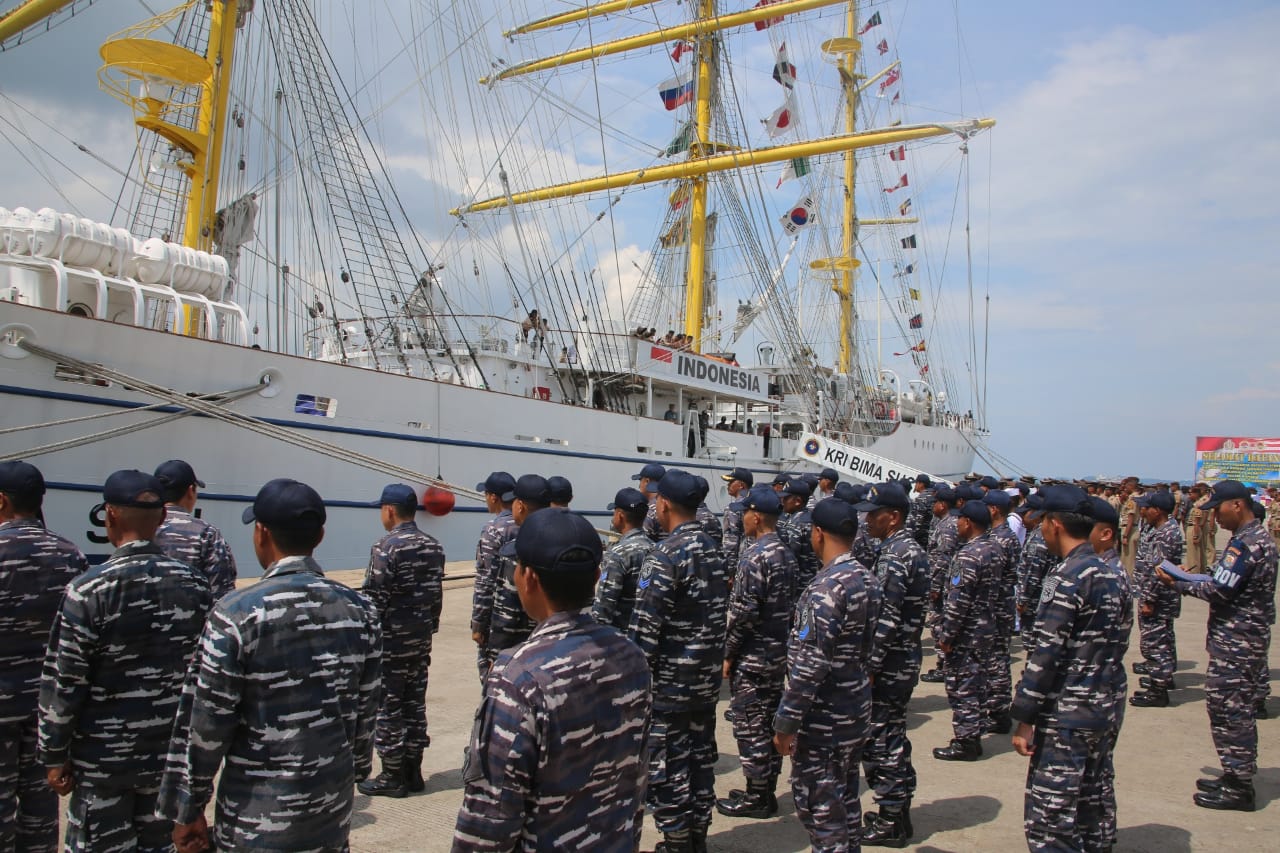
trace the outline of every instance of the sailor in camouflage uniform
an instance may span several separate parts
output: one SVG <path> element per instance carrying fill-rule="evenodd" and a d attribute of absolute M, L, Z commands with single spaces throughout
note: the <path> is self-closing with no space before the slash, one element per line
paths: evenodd
<path fill-rule="evenodd" d="M 637 581 L 643 562 L 654 544 L 643 531 L 643 524 L 649 504 L 647 497 L 637 489 L 625 488 L 618 491 L 608 508 L 613 511 L 610 527 L 622 537 L 602 557 L 592 616 L 598 622 L 625 631 L 629 626 L 636 596 Z"/>
<path fill-rule="evenodd" d="M 1221 778 L 1198 780 L 1194 802 L 1205 808 L 1253 811 L 1256 806 L 1252 779 L 1257 771 L 1256 697 L 1259 689 L 1259 669 L 1264 666 L 1276 615 L 1275 600 L 1278 556 L 1276 545 L 1253 513 L 1251 495 L 1240 482 L 1228 480 L 1215 484 L 1205 510 L 1217 509 L 1217 522 L 1234 534 L 1212 572 L 1189 581 L 1174 579 L 1159 571 L 1159 579 L 1184 595 L 1191 595 L 1210 603 L 1207 646 L 1210 655 L 1205 688 L 1211 735 L 1223 770 Z"/>
<path fill-rule="evenodd" d="M 921 638 L 927 607 L 929 580 L 929 560 L 906 526 L 911 507 L 905 491 L 896 483 L 881 483 L 870 490 L 867 499 L 854 508 L 868 513 L 867 520 L 873 536 L 882 542 L 874 570 L 882 594 L 875 632 L 875 641 L 868 671 L 872 678 L 872 733 L 862 756 L 868 787 L 872 788 L 880 812 L 868 815 L 864 840 L 868 845 L 903 846 L 914 835 L 909 810 L 916 787 L 916 773 L 911 761 L 912 749 L 906 726 L 907 707 L 916 684 L 922 661 Z"/>
<path fill-rule="evenodd" d="M 198 498 L 198 489 L 205 487 L 188 463 L 181 460 L 170 460 L 157 467 L 154 474 L 165 487 L 166 515 L 153 540 L 167 555 L 203 572 L 209 580 L 210 589 L 215 601 L 235 588 L 237 573 L 234 557 L 221 532 L 216 527 L 193 515 Z"/>
<path fill-rule="evenodd" d="M 1048 550 L 1039 527 L 1041 517 L 1040 510 L 1043 498 L 1037 493 L 1029 496 L 1026 505 L 1027 511 L 1022 517 L 1029 530 L 1022 550 L 1018 573 L 1018 586 L 1017 607 L 1023 648 L 1029 650 L 1033 643 L 1034 624 L 1044 578 L 1062 562 Z"/>
<path fill-rule="evenodd" d="M 926 474 L 918 474 L 914 480 L 910 511 L 906 527 L 909 534 L 923 549 L 928 547 L 933 516 L 932 512 L 935 490 L 931 478 Z"/>
<path fill-rule="evenodd" d="M 1124 570 L 1118 549 L 1120 538 L 1120 521 L 1118 512 L 1110 501 L 1096 495 L 1090 497 L 1091 512 L 1094 522 L 1089 541 L 1098 558 L 1112 567 L 1124 588 L 1129 611 L 1127 619 L 1132 625 L 1132 590 L 1129 577 Z M 1114 751 L 1124 717 L 1126 682 L 1125 689 L 1117 689 L 1114 706 L 1116 713 L 1111 730 L 1111 748 L 1102 767 L 1102 804 L 1104 813 L 1101 828 L 1101 835 L 1107 847 L 1114 847 L 1118 838 L 1118 826 L 1116 809 Z M 1055 571 L 1062 561 L 1054 556 L 1056 561 L 1050 571 Z"/>
<path fill-rule="evenodd" d="M 1139 511 L 1147 525 L 1140 540 L 1135 560 L 1134 585 L 1139 604 L 1140 649 L 1146 663 L 1134 665 L 1135 671 L 1145 675 L 1139 682 L 1145 690 L 1135 693 L 1130 700 L 1131 704 L 1141 707 L 1166 707 L 1169 703 L 1168 691 L 1172 688 L 1177 659 L 1174 619 L 1180 614 L 1181 600 L 1177 592 L 1160 583 L 1155 576 L 1155 567 L 1165 560 L 1180 566 L 1184 553 L 1184 540 L 1181 528 L 1170 516 L 1173 499 L 1168 491 L 1154 490 L 1136 499 Z"/>
<path fill-rule="evenodd" d="M 842 853 L 860 849 L 862 821 L 858 779 L 860 756 L 871 726 L 871 688 L 869 670 L 881 591 L 873 573 L 854 559 L 850 550 L 856 530 L 856 514 L 851 505 L 835 498 L 822 501 L 813 510 L 813 546 L 825 565 L 798 599 L 787 652 L 788 682 L 774 720 L 775 746 L 782 755 L 792 755 L 792 789 L 797 815 L 808 832 L 814 853 Z"/>
<path fill-rule="evenodd" d="M 798 573 L 794 587 L 796 594 L 804 589 L 821 568 L 821 561 L 813 551 L 811 535 L 812 525 L 811 512 L 805 507 L 810 491 L 807 483 L 798 479 L 792 479 L 785 485 L 780 497 L 783 513 L 778 522 L 777 528 L 780 539 L 792 552 L 798 564 Z"/>
<path fill-rule="evenodd" d="M 45 483 L 39 470 L 27 462 L 0 462 L 0 850 L 52 853 L 58 849 L 58 798 L 46 783 L 45 768 L 36 755 L 37 703 L 41 671 L 50 632 L 68 582 L 89 567 L 85 557 L 70 541 L 46 529 L 40 519 Z"/>
<path fill-rule="evenodd" d="M 957 528 L 956 491 L 948 487 L 940 487 L 934 490 L 934 500 L 931 510 L 933 520 L 930 529 L 927 553 L 929 564 L 929 602 L 928 621 L 935 644 L 935 669 L 921 674 L 920 680 L 929 683 L 940 683 L 944 682 L 943 667 L 945 655 L 937 645 L 937 634 L 944 605 L 951 560 L 961 544 Z"/>
<path fill-rule="evenodd" d="M 477 546 L 471 624 L 472 637 L 477 646 L 477 664 L 482 685 L 498 652 L 489 644 L 496 581 L 501 575 L 500 548 L 515 536 L 517 527 L 512 515 L 515 481 L 512 475 L 503 471 L 495 471 L 475 487 L 484 494 L 487 508 L 495 516 L 483 527 Z"/>
<path fill-rule="evenodd" d="M 533 623 L 521 604 L 513 579 L 515 564 L 511 558 L 499 552 L 494 564 L 497 571 L 493 578 L 493 603 L 487 626 L 488 648 L 494 656 L 523 642 L 532 633 Z M 526 474 L 518 478 L 513 489 L 512 519 L 517 529 L 534 514 L 549 507 L 551 495 L 547 479 L 537 474 Z M 508 543 L 515 538 L 513 534 Z"/>
<path fill-rule="evenodd" d="M 169 557 L 150 541 L 164 516 L 163 486 L 154 476 L 129 469 L 113 473 L 104 484 L 102 510 L 108 538 L 117 549 L 107 561 L 80 574 L 68 585 L 51 632 L 41 680 L 39 704 L 39 752 L 50 786 L 61 795 L 71 794 L 67 810 L 66 851 L 169 850 L 173 824 L 156 815 L 156 799 L 185 671 L 213 601 L 205 574 Z"/>
<path fill-rule="evenodd" d="M 376 610 L 362 594 L 327 578 L 311 555 L 323 537 L 326 512 L 322 499 L 309 485 L 279 478 L 263 485 L 241 519 L 254 525 L 252 536 L 256 559 L 266 572 L 258 582 L 222 598 L 212 611 L 185 680 L 161 787 L 158 813 L 175 820 L 173 839 L 177 853 L 204 849 L 346 851 L 356 782 L 367 777 L 371 768 L 381 662 L 381 638 Z M 214 827 L 206 825 L 205 810 L 218 777 Z"/>
<path fill-rule="evenodd" d="M 1000 543 L 1003 551 L 1003 559 L 992 605 L 995 621 L 994 643 L 987 661 L 988 669 L 988 691 L 984 706 L 988 731 L 1003 734 L 1010 733 L 1012 725 L 1008 710 L 1012 701 L 1011 652 L 1010 646 L 1016 627 L 1017 572 L 1021 557 L 1022 545 L 1008 522 L 1012 496 L 999 489 L 992 489 L 982 498 L 992 516 L 991 537 Z"/>
<path fill-rule="evenodd" d="M 458 815 L 453 852 L 573 850 L 630 853 L 638 848 L 642 828 L 647 739 L 651 702 L 651 676 L 643 654 L 615 628 L 595 622 L 589 614 L 601 553 L 600 540 L 588 521 L 563 509 L 551 508 L 532 515 L 504 550 L 516 564 L 514 583 L 536 627 L 527 641 L 501 654 L 490 675 L 486 697 L 478 712 L 463 772 L 464 799 Z"/>
<path fill-rule="evenodd" d="M 879 543 L 871 534 L 866 524 L 866 512 L 858 512 L 858 530 L 851 546 L 851 551 L 855 559 L 868 569 L 874 566 L 878 557 Z M 855 504 L 865 500 L 870 488 L 867 484 L 861 484 L 854 487 L 851 504 Z"/>
<path fill-rule="evenodd" d="M 660 464 L 654 463 L 644 465 L 640 473 L 633 475 L 631 479 L 638 482 L 636 488 L 647 496 L 649 500 L 649 504 L 643 528 L 646 533 L 654 543 L 661 541 L 667 534 L 658 521 L 656 514 L 656 504 L 657 488 L 659 483 L 666 473 L 666 468 Z"/>
<path fill-rule="evenodd" d="M 361 590 L 377 612 L 382 634 L 381 695 L 375 741 L 382 767 L 378 777 L 360 782 L 359 789 L 365 795 L 399 797 L 426 789 L 421 770 L 422 753 L 430 744 L 425 698 L 433 635 L 438 631 L 442 603 L 445 554 L 437 539 L 420 530 L 413 519 L 419 507 L 414 489 L 403 483 L 385 486 L 378 501 L 381 523 L 387 534 L 374 544 Z"/>
<path fill-rule="evenodd" d="M 740 556 L 743 537 L 742 513 L 734 509 L 732 503 L 725 510 L 722 516 L 722 534 L 721 545 L 726 567 L 736 567 Z M 734 501 L 740 501 L 753 486 L 754 480 L 752 472 L 745 468 L 734 468 L 730 473 L 722 475 L 721 479 L 726 482 L 728 495 Z"/>
<path fill-rule="evenodd" d="M 1030 851 L 1109 850 L 1107 811 L 1114 815 L 1114 802 L 1108 803 L 1106 778 L 1123 708 L 1126 679 L 1123 660 L 1128 645 L 1132 608 L 1123 569 L 1099 559 L 1088 542 L 1095 523 L 1090 499 L 1082 488 L 1062 485 L 1044 489 L 1042 532 L 1049 550 L 1064 560 L 1044 581 L 1032 646 L 1011 713 L 1018 725 L 1012 740 L 1017 753 L 1029 757 L 1023 825 Z"/>
<path fill-rule="evenodd" d="M 694 518 L 710 487 L 704 479 L 684 471 L 671 470 L 657 483 L 656 516 L 668 535 L 647 555 L 637 582 L 637 598 L 628 634 L 646 656 L 654 679 L 653 724 L 650 739 L 648 804 L 665 839 L 662 849 L 669 853 L 703 850 L 715 800 L 714 766 L 718 756 L 715 737 L 715 707 L 721 686 L 728 590 L 725 569 L 719 549 Z"/>
<path fill-rule="evenodd" d="M 953 711 L 953 738 L 949 746 L 933 749 L 936 759 L 955 761 L 974 761 L 983 755 L 980 740 L 986 720 L 984 705 L 987 696 L 987 662 L 994 644 L 997 626 L 992 608 L 1005 554 L 1002 545 L 989 534 L 991 518 L 987 505 L 980 499 L 968 499 L 961 508 L 956 530 L 964 543 L 957 552 L 951 564 L 945 602 L 937 636 L 938 647 L 945 653 L 944 673 L 947 696 Z"/>
<path fill-rule="evenodd" d="M 731 791 L 728 798 L 717 801 L 717 811 L 731 817 L 767 818 L 777 813 L 776 785 L 782 769 L 782 757 L 773 748 L 773 716 L 781 699 L 786 670 L 786 648 L 796 594 L 795 583 L 800 568 L 792 552 L 780 539 L 775 528 L 782 509 L 777 493 L 764 487 L 750 492 L 742 501 L 733 505 L 743 518 L 748 544 L 738 564 L 729 600 L 723 676 L 730 681 L 733 728 L 746 784 L 745 791 Z"/>

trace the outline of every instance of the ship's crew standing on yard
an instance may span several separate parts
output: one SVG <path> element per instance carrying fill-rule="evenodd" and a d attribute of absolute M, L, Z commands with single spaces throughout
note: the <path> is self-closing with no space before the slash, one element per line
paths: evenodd
<path fill-rule="evenodd" d="M 156 477 L 133 469 L 113 472 L 103 487 L 103 513 L 108 538 L 116 549 L 109 559 L 77 576 L 68 586 L 51 632 L 40 687 L 39 751 L 51 787 L 61 795 L 69 795 L 65 846 L 68 851 L 98 851 L 120 849 L 161 850 L 169 848 L 173 823 L 156 815 L 157 796 L 186 669 L 213 601 L 205 574 L 166 555 L 151 540 L 164 517 L 163 486 Z"/>
<path fill-rule="evenodd" d="M 214 607 L 186 677 L 161 786 L 158 811 L 174 821 L 173 840 L 177 853 L 204 850 L 346 850 L 356 783 L 370 773 L 381 661 L 381 641 L 377 612 L 363 595 L 327 578 L 311 555 L 323 538 L 326 513 L 322 499 L 309 485 L 279 478 L 262 486 L 242 520 L 253 525 L 253 550 L 265 573 L 260 581 L 225 597 Z M 205 811 L 218 776 L 215 826 L 206 825 Z"/>
<path fill-rule="evenodd" d="M 421 767 L 423 753 L 430 743 L 425 703 L 433 635 L 438 631 L 442 603 L 445 554 L 437 539 L 420 530 L 414 520 L 419 502 L 412 487 L 399 483 L 386 486 L 375 504 L 379 507 L 381 524 L 388 533 L 373 545 L 361 592 L 371 601 L 379 619 L 383 641 L 381 691 L 375 741 L 382 767 L 378 776 L 359 783 L 359 790 L 366 795 L 398 797 L 425 790 Z"/>
<path fill-rule="evenodd" d="M 237 577 L 237 567 L 232 552 L 219 529 L 194 515 L 199 490 L 205 486 L 188 463 L 181 460 L 169 460 L 156 468 L 154 474 L 165 487 L 166 516 L 153 540 L 166 554 L 201 571 L 207 576 L 215 601 L 234 589 Z"/>
<path fill-rule="evenodd" d="M 84 556 L 70 541 L 46 529 L 40 518 L 46 486 L 42 474 L 35 466 L 19 461 L 0 462 L 0 850 L 52 853 L 58 849 L 58 795 L 47 785 L 45 768 L 36 755 L 37 705 L 41 673 L 51 629 L 67 584 L 89 566 Z"/>

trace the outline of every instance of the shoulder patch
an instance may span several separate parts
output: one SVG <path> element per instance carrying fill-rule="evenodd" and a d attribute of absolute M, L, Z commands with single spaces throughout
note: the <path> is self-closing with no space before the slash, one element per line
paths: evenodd
<path fill-rule="evenodd" d="M 1042 585 L 1042 590 L 1040 600 L 1041 603 L 1048 601 L 1053 597 L 1060 582 L 1060 578 L 1053 576 L 1045 579 Z"/>
<path fill-rule="evenodd" d="M 812 605 L 806 605 L 802 607 L 799 621 L 797 625 L 797 636 L 802 640 L 806 640 L 812 631 L 813 618 Z"/>
<path fill-rule="evenodd" d="M 638 588 L 642 590 L 647 589 L 651 583 L 653 572 L 653 563 L 647 560 L 643 564 L 639 574 L 637 584 Z"/>

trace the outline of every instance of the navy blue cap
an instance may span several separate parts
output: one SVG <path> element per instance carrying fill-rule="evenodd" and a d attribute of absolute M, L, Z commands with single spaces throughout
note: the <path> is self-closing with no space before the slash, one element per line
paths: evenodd
<path fill-rule="evenodd" d="M 772 483 L 773 486 L 782 485 L 791 482 L 792 476 L 786 473 L 780 473 L 774 476 Z"/>
<path fill-rule="evenodd" d="M 158 508 L 163 506 L 164 485 L 157 477 L 137 470 L 128 469 L 116 471 L 107 478 L 103 490 L 103 499 L 105 504 L 124 507 Z"/>
<path fill-rule="evenodd" d="M 269 481 L 258 491 L 252 506 L 245 509 L 242 515 L 242 522 L 248 524 L 256 521 L 269 528 L 302 529 L 320 527 L 326 520 L 326 510 L 320 495 L 311 487 L 296 480 L 282 478 Z"/>
<path fill-rule="evenodd" d="M 1042 504 L 1037 514 L 1046 514 L 1058 512 L 1066 512 L 1084 515 L 1091 515 L 1092 507 L 1088 494 L 1080 487 L 1065 484 L 1048 486 L 1038 492 L 1041 496 Z"/>
<path fill-rule="evenodd" d="M 384 487 L 378 500 L 370 503 L 374 506 L 392 505 L 407 509 L 417 509 L 419 505 L 417 495 L 413 488 L 405 484 L 392 484 Z"/>
<path fill-rule="evenodd" d="M 46 487 L 42 474 L 35 466 L 23 461 L 0 462 L 0 492 L 14 495 L 31 496 L 39 496 L 45 494 Z"/>
<path fill-rule="evenodd" d="M 806 480 L 799 478 L 790 479 L 783 490 L 783 494 L 803 497 L 806 499 L 812 495 L 813 488 Z"/>
<path fill-rule="evenodd" d="M 752 489 L 742 500 L 730 505 L 732 509 L 742 512 L 749 511 L 756 511 L 769 515 L 777 516 L 782 513 L 781 496 L 771 488 Z"/>
<path fill-rule="evenodd" d="M 518 558 L 521 563 L 539 572 L 588 571 L 599 566 L 603 550 L 599 536 L 585 518 L 565 508 L 548 508 L 531 514 L 519 528 L 516 537 L 501 548 L 499 552 L 502 556 Z"/>
<path fill-rule="evenodd" d="M 932 481 L 929 475 L 922 473 L 914 477 L 914 482 L 918 483 L 922 483 L 927 486 L 931 485 Z"/>
<path fill-rule="evenodd" d="M 627 486 L 616 493 L 614 501 L 608 504 L 607 509 L 612 510 L 619 508 L 629 511 L 637 511 L 648 507 L 648 498 L 642 491 Z"/>
<path fill-rule="evenodd" d="M 1095 520 L 1095 522 L 1108 524 L 1119 527 L 1120 522 L 1119 515 L 1115 508 L 1107 501 L 1101 497 L 1091 496 L 1089 500 L 1090 502 L 1090 514 Z"/>
<path fill-rule="evenodd" d="M 857 532 L 858 524 L 856 511 L 848 502 L 832 497 L 818 502 L 811 514 L 813 525 L 827 532 L 851 539 Z"/>
<path fill-rule="evenodd" d="M 799 479 L 808 484 L 812 490 L 817 488 L 820 481 L 822 479 L 820 474 L 815 472 L 805 472 L 799 475 Z"/>
<path fill-rule="evenodd" d="M 968 501 L 971 500 L 980 500 L 986 495 L 979 486 L 962 484 L 957 486 L 955 490 L 956 498 Z"/>
<path fill-rule="evenodd" d="M 551 501 L 553 503 L 558 503 L 567 504 L 573 500 L 573 488 L 571 482 L 565 477 L 557 475 L 547 478 L 547 484 Z"/>
<path fill-rule="evenodd" d="M 754 478 L 752 473 L 749 469 L 740 467 L 735 467 L 727 474 L 722 475 L 721 479 L 727 482 L 731 482 L 735 480 L 740 481 L 751 487 L 754 483 Z"/>
<path fill-rule="evenodd" d="M 846 482 L 838 482 L 834 490 L 834 497 L 851 504 L 858 501 L 856 486 L 852 483 Z"/>
<path fill-rule="evenodd" d="M 1022 513 L 1024 516 L 1028 516 L 1039 511 L 1043 504 L 1043 496 L 1038 492 L 1028 495 L 1021 505 L 1014 511 Z"/>
<path fill-rule="evenodd" d="M 160 480 L 168 491 L 184 491 L 192 485 L 203 488 L 206 484 L 198 479 L 191 465 L 185 461 L 174 459 L 162 463 L 154 470 L 154 476 Z"/>
<path fill-rule="evenodd" d="M 547 480 L 538 474 L 527 474 L 522 476 L 517 480 L 512 493 L 514 498 L 520 500 L 545 506 L 550 504 L 551 498 L 549 485 Z"/>
<path fill-rule="evenodd" d="M 1173 496 L 1170 492 L 1162 490 L 1156 490 L 1142 495 L 1135 499 L 1135 504 L 1140 507 L 1153 507 L 1161 510 L 1165 512 L 1170 512 L 1173 510 L 1175 503 Z"/>
<path fill-rule="evenodd" d="M 896 483 L 880 483 L 872 486 L 863 500 L 855 505 L 854 510 L 870 512 L 885 508 L 899 509 L 906 513 L 910 508 L 910 501 L 900 485 Z"/>
<path fill-rule="evenodd" d="M 958 511 L 959 516 L 967 519 L 988 528 L 991 524 L 991 518 L 989 508 L 986 504 L 981 501 L 975 500 L 968 500 Z"/>
<path fill-rule="evenodd" d="M 990 489 L 1000 489 L 1000 481 L 994 477 L 989 475 L 978 480 L 978 485 Z"/>
<path fill-rule="evenodd" d="M 854 484 L 853 492 L 854 500 L 850 503 L 856 503 L 862 501 L 866 497 L 870 490 L 870 485 L 866 484 Z"/>
<path fill-rule="evenodd" d="M 1260 521 L 1265 520 L 1266 510 L 1265 506 L 1255 499 L 1251 501 L 1251 509 L 1256 519 Z"/>
<path fill-rule="evenodd" d="M 658 483 L 658 494 L 673 502 L 689 509 L 695 509 L 704 501 L 709 490 L 709 485 L 704 478 L 679 469 L 672 469 Z"/>
<path fill-rule="evenodd" d="M 1005 513 L 1007 513 L 1012 503 L 1011 496 L 1000 489 L 993 489 L 985 494 L 983 498 L 983 502 L 1000 510 Z"/>
<path fill-rule="evenodd" d="M 661 480 L 667 472 L 666 468 L 662 465 L 657 463 L 649 463 L 644 466 L 639 474 L 633 475 L 630 479 L 637 481 L 642 479 Z"/>
<path fill-rule="evenodd" d="M 1237 499 L 1252 501 L 1253 495 L 1242 482 L 1234 480 L 1223 480 L 1213 485 L 1208 501 L 1201 505 L 1201 510 L 1207 510 L 1215 508 L 1225 501 Z"/>
<path fill-rule="evenodd" d="M 839 482 L 839 474 L 834 468 L 824 468 L 819 475 L 819 479 L 826 479 L 835 482 Z"/>
<path fill-rule="evenodd" d="M 934 500 L 943 502 L 949 505 L 953 505 L 956 499 L 956 491 L 958 490 L 944 486 L 935 490 L 934 495 Z"/>
<path fill-rule="evenodd" d="M 483 492 L 498 495 L 501 500 L 509 500 L 515 485 L 515 478 L 509 473 L 505 471 L 494 471 L 481 483 L 477 484 L 476 489 Z"/>

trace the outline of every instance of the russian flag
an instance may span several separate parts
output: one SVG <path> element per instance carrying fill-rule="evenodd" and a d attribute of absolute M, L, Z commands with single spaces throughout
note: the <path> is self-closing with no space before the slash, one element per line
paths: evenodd
<path fill-rule="evenodd" d="M 664 81 L 659 87 L 660 94 L 666 110 L 670 111 L 690 101 L 693 96 L 693 82 L 691 74 L 682 74 Z"/>

